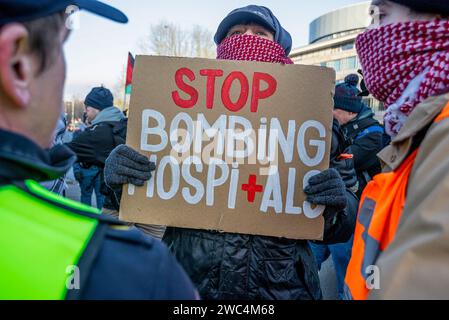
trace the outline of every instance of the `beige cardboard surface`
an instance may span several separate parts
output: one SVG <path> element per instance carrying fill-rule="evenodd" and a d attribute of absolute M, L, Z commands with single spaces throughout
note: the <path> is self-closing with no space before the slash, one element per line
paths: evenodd
<path fill-rule="evenodd" d="M 157 168 L 151 180 L 143 187 L 125 186 L 121 203 L 120 218 L 125 221 L 228 232 L 283 237 L 294 239 L 323 239 L 323 207 L 315 207 L 305 202 L 303 179 L 328 168 L 332 121 L 333 94 L 335 74 L 333 70 L 322 67 L 199 59 L 137 56 L 128 127 L 127 144 L 156 162 Z"/>

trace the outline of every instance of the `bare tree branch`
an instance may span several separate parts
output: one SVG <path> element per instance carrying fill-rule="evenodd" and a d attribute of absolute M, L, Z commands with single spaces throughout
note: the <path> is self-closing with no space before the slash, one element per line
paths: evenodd
<path fill-rule="evenodd" d="M 151 26 L 149 35 L 140 41 L 139 46 L 143 53 L 168 56 L 187 57 L 196 57 L 213 58 L 215 50 L 211 32 L 203 27 L 198 25 L 194 26 L 191 30 L 184 30 L 179 26 L 163 20 L 157 24 Z"/>
<path fill-rule="evenodd" d="M 159 23 L 151 26 L 149 34 L 138 42 L 138 46 L 142 54 L 147 54 L 180 57 L 188 57 L 215 58 L 216 50 L 213 40 L 213 34 L 207 29 L 199 25 L 195 25 L 189 30 L 183 30 L 180 26 L 162 19 Z M 113 89 L 115 100 L 115 104 L 125 109 L 124 102 L 125 81 L 126 65 L 117 80 L 117 82 Z"/>

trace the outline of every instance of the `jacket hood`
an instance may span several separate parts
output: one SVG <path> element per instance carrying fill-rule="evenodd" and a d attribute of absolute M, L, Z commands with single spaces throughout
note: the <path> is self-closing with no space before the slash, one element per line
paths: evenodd
<path fill-rule="evenodd" d="M 123 113 L 116 107 L 112 106 L 102 110 L 92 122 L 92 125 L 96 125 L 103 122 L 117 122 L 125 119 L 125 117 Z"/>

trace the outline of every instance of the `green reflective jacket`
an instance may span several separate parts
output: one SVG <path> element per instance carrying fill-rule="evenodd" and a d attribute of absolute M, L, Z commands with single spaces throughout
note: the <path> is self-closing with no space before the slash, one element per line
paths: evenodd
<path fill-rule="evenodd" d="M 0 264 L 0 299 L 51 300 L 76 298 L 77 290 L 88 276 L 90 265 L 109 224 L 114 222 L 103 216 L 95 209 L 61 197 L 47 191 L 34 181 L 28 180 L 22 185 L 8 185 L 0 186 L 0 241 L 1 245 Z"/>

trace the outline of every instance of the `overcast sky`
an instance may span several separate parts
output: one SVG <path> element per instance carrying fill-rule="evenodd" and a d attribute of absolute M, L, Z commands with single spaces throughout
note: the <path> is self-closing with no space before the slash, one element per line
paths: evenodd
<path fill-rule="evenodd" d="M 120 25 L 87 13 L 80 13 L 80 29 L 73 32 L 66 46 L 68 69 L 68 76 L 66 86 L 66 99 L 76 96 L 83 97 L 87 94 L 90 87 L 101 85 L 112 87 L 116 84 L 126 63 L 128 50 L 134 54 L 139 53 L 139 41 L 149 33 L 150 26 L 164 20 L 178 24 L 184 28 L 189 29 L 196 24 L 203 26 L 214 33 L 220 21 L 233 9 L 251 4 L 263 5 L 269 7 L 279 19 L 284 27 L 291 33 L 293 40 L 293 48 L 307 44 L 308 40 L 309 25 L 312 20 L 330 11 L 349 5 L 364 1 L 358 0 L 277 0 L 266 1 L 224 0 L 220 1 L 212 0 L 162 0 L 157 1 L 145 0 L 104 0 L 121 9 L 128 15 L 130 22 L 126 25 Z"/>

